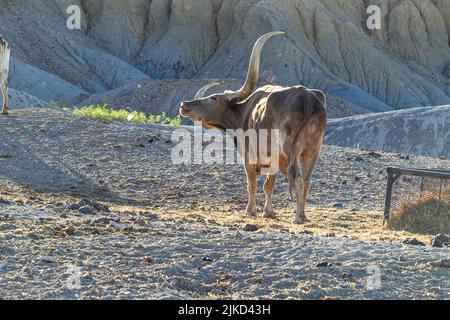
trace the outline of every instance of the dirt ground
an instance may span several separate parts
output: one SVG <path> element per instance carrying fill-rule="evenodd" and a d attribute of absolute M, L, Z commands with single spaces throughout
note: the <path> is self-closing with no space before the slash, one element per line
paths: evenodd
<path fill-rule="evenodd" d="M 8 154 L 7 158 L 0 158 L 0 181 L 2 198 L 32 204 L 37 207 L 52 203 L 71 200 L 75 201 L 86 197 L 107 203 L 117 211 L 150 211 L 168 218 L 181 219 L 188 221 L 206 219 L 225 225 L 237 225 L 245 223 L 254 223 L 264 227 L 321 235 L 331 234 L 364 240 L 395 241 L 412 235 L 427 240 L 430 236 L 411 234 L 384 229 L 382 216 L 386 179 L 385 166 L 437 168 L 450 168 L 450 161 L 431 158 L 372 152 L 331 146 L 324 146 L 321 158 L 314 174 L 313 185 L 308 203 L 307 212 L 310 222 L 300 226 L 291 226 L 294 208 L 287 191 L 286 179 L 282 176 L 278 176 L 274 198 L 274 206 L 279 218 L 272 220 L 259 219 L 248 219 L 243 213 L 247 199 L 245 174 L 242 165 L 173 165 L 170 157 L 174 144 L 171 140 L 171 133 L 175 128 L 137 124 L 107 123 L 76 117 L 67 112 L 31 109 L 15 111 L 8 118 L 0 118 L 1 137 L 0 152 Z M 263 206 L 262 177 L 259 181 L 258 204 Z"/>
<path fill-rule="evenodd" d="M 0 293 L 3 298 L 21 297 L 62 298 L 160 298 L 168 297 L 202 298 L 276 298 L 395 298 L 394 289 L 403 281 L 404 287 L 419 286 L 423 289 L 419 297 L 403 292 L 405 298 L 449 298 L 448 268 L 430 266 L 431 262 L 449 258 L 448 248 L 415 247 L 399 243 L 411 236 L 427 244 L 433 236 L 388 230 L 383 225 L 382 213 L 387 166 L 438 168 L 450 168 L 450 161 L 445 160 L 325 146 L 313 179 L 313 184 L 307 210 L 308 223 L 298 226 L 291 225 L 294 209 L 284 177 L 279 176 L 274 197 L 274 207 L 278 214 L 277 220 L 264 220 L 260 211 L 256 219 L 245 217 L 244 212 L 247 197 L 245 175 L 241 165 L 173 165 L 170 156 L 175 143 L 170 140 L 174 128 L 126 123 L 108 123 L 77 117 L 59 110 L 28 109 L 13 111 L 9 117 L 0 117 L 0 228 L 1 240 Z M 280 262 L 285 258 L 291 266 L 301 257 L 310 268 L 304 275 L 298 269 L 288 285 L 283 287 L 281 278 L 257 280 L 246 268 L 253 265 L 258 267 L 259 251 L 264 260 L 260 266 L 265 275 L 275 272 L 290 273 Z M 362 284 L 367 276 L 365 268 L 384 259 L 392 272 L 385 290 L 368 292 Z M 83 280 L 89 284 L 78 293 L 63 289 L 61 270 L 72 260 L 74 264 L 94 265 L 83 270 Z M 212 288 L 207 286 L 222 281 L 218 272 L 216 278 L 198 274 L 196 264 L 216 266 L 224 274 L 229 266 L 240 280 L 222 288 Z M 107 266 L 118 282 L 105 283 L 90 272 L 101 265 Z M 195 256 L 201 260 L 183 269 L 185 264 L 174 265 L 177 252 L 185 259 Z M 26 287 L 27 273 L 49 286 Z M 356 278 L 351 290 L 341 276 L 346 272 Z M 262 179 L 259 183 L 258 205 L 263 205 Z M 154 267 L 151 262 L 164 256 L 169 260 Z M 317 269 L 316 264 L 326 261 L 331 268 Z M 359 266 L 347 272 L 345 263 Z M 135 255 L 127 263 L 128 248 Z M 183 275 L 183 270 L 190 270 L 196 274 Z M 141 270 L 143 260 L 151 265 Z M 295 258 L 297 250 L 308 250 Z M 255 283 L 247 283 L 242 278 L 253 279 Z M 216 261 L 226 263 L 218 267 Z M 121 270 L 128 269 L 126 276 Z"/>

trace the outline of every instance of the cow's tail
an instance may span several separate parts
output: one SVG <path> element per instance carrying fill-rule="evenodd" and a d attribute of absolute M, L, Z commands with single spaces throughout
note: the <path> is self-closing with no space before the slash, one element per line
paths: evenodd
<path fill-rule="evenodd" d="M 293 198 L 293 191 L 296 179 L 300 173 L 301 168 L 298 159 L 298 153 L 296 149 L 296 142 L 303 130 L 311 120 L 313 116 L 316 100 L 318 100 L 322 103 L 318 97 L 312 92 L 308 90 L 307 93 L 307 102 L 305 105 L 304 95 L 298 95 L 298 102 L 302 108 L 303 114 L 302 120 L 300 124 L 297 128 L 293 137 L 292 143 L 290 147 L 289 162 L 287 169 L 287 176 L 289 183 L 289 193 L 292 200 Z"/>

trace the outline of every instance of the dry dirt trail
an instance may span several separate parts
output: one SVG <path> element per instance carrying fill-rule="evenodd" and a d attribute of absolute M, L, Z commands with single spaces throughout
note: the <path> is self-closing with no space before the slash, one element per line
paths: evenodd
<path fill-rule="evenodd" d="M 74 116 L 69 112 L 50 109 L 14 110 L 9 117 L 0 117 L 0 298 L 261 298 L 449 298 L 449 269 L 436 261 L 449 258 L 449 248 L 418 247 L 400 244 L 401 240 L 412 236 L 428 243 L 431 236 L 384 230 L 381 217 L 385 183 L 384 166 L 450 167 L 448 160 L 363 151 L 325 145 L 315 176 L 308 212 L 310 222 L 301 226 L 291 226 L 293 207 L 288 197 L 284 178 L 280 177 L 275 191 L 274 206 L 279 215 L 277 220 L 249 219 L 243 214 L 246 198 L 244 173 L 240 165 L 207 165 L 175 166 L 169 157 L 174 146 L 170 136 L 176 128 L 126 123 L 108 123 Z M 72 264 L 81 268 L 81 290 L 71 290 L 66 287 L 67 271 Z M 372 266 L 380 268 L 382 286 L 377 290 L 367 290 L 368 268 Z"/>

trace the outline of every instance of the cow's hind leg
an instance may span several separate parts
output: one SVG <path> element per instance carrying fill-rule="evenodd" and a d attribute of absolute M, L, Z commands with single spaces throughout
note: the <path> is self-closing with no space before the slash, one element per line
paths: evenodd
<path fill-rule="evenodd" d="M 296 211 L 294 219 L 292 224 L 301 224 L 307 221 L 304 211 L 305 206 L 304 202 L 304 198 L 305 186 L 300 165 L 299 161 L 297 157 L 295 157 L 288 169 L 288 177 L 290 185 L 290 192 L 295 191 L 296 199 Z"/>
<path fill-rule="evenodd" d="M 3 115 L 7 115 L 8 113 L 8 85 L 7 83 L 1 88 L 0 88 L 2 93 L 3 99 L 3 105 L 1 114 Z"/>
<path fill-rule="evenodd" d="M 272 201 L 273 191 L 275 183 L 276 177 L 275 175 L 268 175 L 266 178 L 264 185 L 264 190 L 266 202 L 265 201 L 264 214 L 264 218 L 276 218 L 276 214 L 273 209 Z"/>
<path fill-rule="evenodd" d="M 257 178 L 257 172 L 254 166 L 252 165 L 247 165 L 245 166 L 247 178 L 248 200 L 248 202 L 246 210 L 246 214 L 253 217 L 256 217 L 256 200 Z"/>
<path fill-rule="evenodd" d="M 312 174 L 318 159 L 319 155 L 319 151 L 317 152 L 309 153 L 305 153 L 301 156 L 303 172 L 302 172 L 304 184 L 303 205 L 305 206 L 311 187 L 312 178 Z"/>

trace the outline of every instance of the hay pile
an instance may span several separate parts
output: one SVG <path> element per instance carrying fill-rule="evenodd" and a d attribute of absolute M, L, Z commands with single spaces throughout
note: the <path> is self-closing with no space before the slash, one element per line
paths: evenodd
<path fill-rule="evenodd" d="M 410 197 L 402 201 L 391 209 L 390 219 L 386 223 L 387 228 L 395 230 L 402 230 L 416 233 L 429 234 L 436 234 L 441 233 L 446 234 L 450 234 L 450 186 L 441 195 L 441 199 L 438 198 L 439 192 L 435 190 L 428 190 L 427 194 L 420 197 Z"/>

